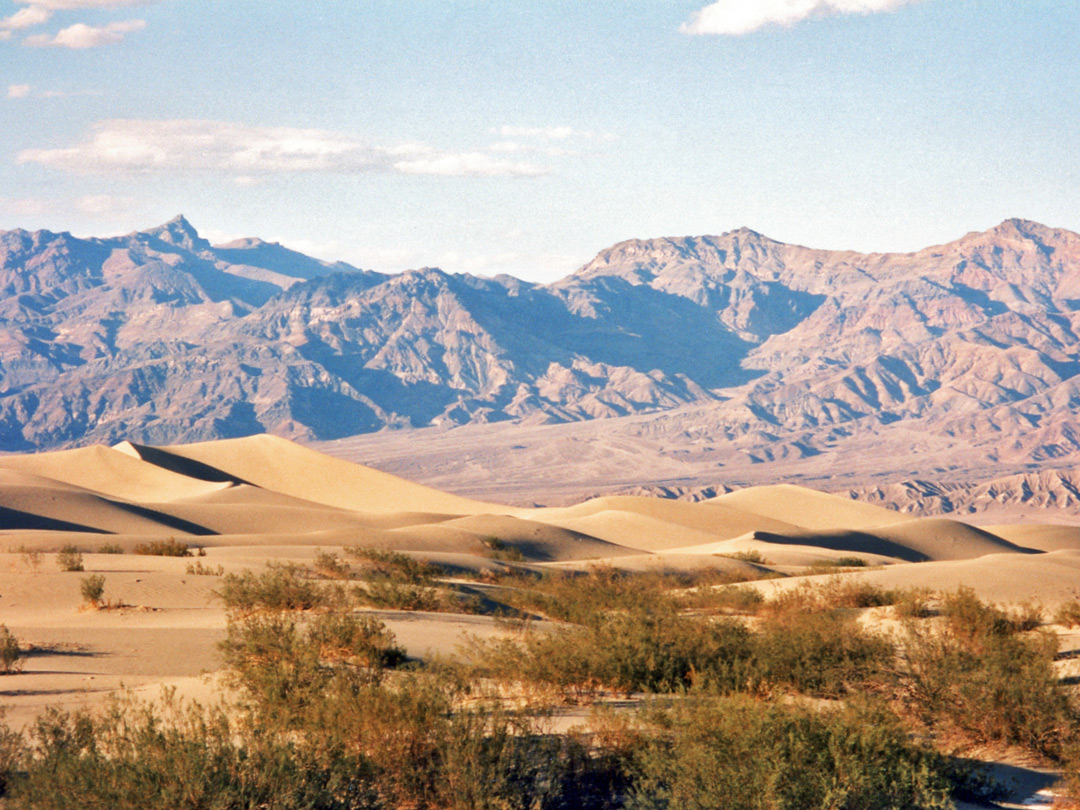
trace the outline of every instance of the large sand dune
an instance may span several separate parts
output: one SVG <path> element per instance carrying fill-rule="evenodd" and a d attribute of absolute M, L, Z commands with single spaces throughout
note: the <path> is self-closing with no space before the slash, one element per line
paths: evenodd
<path fill-rule="evenodd" d="M 29 720 L 47 704 L 96 700 L 122 684 L 153 689 L 164 682 L 197 694 L 210 688 L 198 676 L 218 667 L 215 644 L 225 632 L 224 609 L 214 593 L 221 579 L 188 572 L 195 560 L 135 555 L 136 546 L 168 538 L 206 550 L 199 564 L 215 571 L 261 570 L 269 561 L 312 562 L 320 550 L 341 554 L 352 545 L 397 550 L 467 573 L 514 565 L 580 569 L 597 563 L 633 570 L 676 571 L 712 566 L 738 576 L 770 567 L 786 574 L 852 556 L 881 568 L 851 574 L 890 586 L 909 585 L 947 590 L 967 584 L 994 601 L 1037 598 L 1049 605 L 1080 596 L 1080 529 L 1048 525 L 998 526 L 980 529 L 954 520 L 912 518 L 886 509 L 790 485 L 752 487 L 696 503 L 641 497 L 602 497 L 564 508 L 520 508 L 465 499 L 316 452 L 279 438 L 262 436 L 160 449 L 126 443 L 35 455 L 0 457 L 0 621 L 34 648 L 23 673 L 0 681 L 0 703 L 10 706 L 16 722 Z M 450 651 L 467 634 L 501 632 L 486 617 L 380 612 L 413 655 Z M 83 550 L 86 571 L 106 576 L 106 596 L 126 605 L 115 611 L 80 610 L 80 572 L 59 572 L 52 553 L 67 544 Z M 785 588 L 805 578 L 794 577 L 759 587 Z M 125 553 L 95 554 L 107 544 Z"/>

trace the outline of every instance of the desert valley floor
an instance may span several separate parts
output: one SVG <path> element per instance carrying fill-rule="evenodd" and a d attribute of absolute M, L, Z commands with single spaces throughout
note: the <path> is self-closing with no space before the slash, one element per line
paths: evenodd
<path fill-rule="evenodd" d="M 264 436 L 161 448 L 129 444 L 0 458 L 0 619 L 29 650 L 23 672 L 0 680 L 0 701 L 12 726 L 24 725 L 49 706 L 70 706 L 97 701 L 124 685 L 153 696 L 161 685 L 176 686 L 182 694 L 211 699 L 227 615 L 215 593 L 223 573 L 262 570 L 271 561 L 313 565 L 317 554 L 359 547 L 396 550 L 461 573 L 458 590 L 498 604 L 497 590 L 475 574 L 510 566 L 574 569 L 603 565 L 626 569 L 679 571 L 703 568 L 770 570 L 788 576 L 752 584 L 766 591 L 794 587 L 839 561 L 863 565 L 839 575 L 891 587 L 916 586 L 944 592 L 968 585 L 984 600 L 1009 604 L 1035 600 L 1047 610 L 1080 597 L 1080 527 L 1050 523 L 976 526 L 940 517 L 922 518 L 801 487 L 782 485 L 749 487 L 695 503 L 635 496 L 600 497 L 562 508 L 521 508 L 465 499 L 321 453 L 279 438 Z M 374 610 L 413 657 L 448 654 L 469 634 L 487 638 L 504 631 L 491 616 Z M 1080 632 L 1060 627 L 1062 677 L 1080 676 Z M 106 611 L 85 608 L 80 580 L 91 573 L 105 576 L 104 599 L 123 605 Z M 163 540 L 181 541 L 200 556 L 168 557 L 133 553 L 138 545 Z M 68 544 L 82 551 L 85 573 L 59 571 L 54 552 Z"/>

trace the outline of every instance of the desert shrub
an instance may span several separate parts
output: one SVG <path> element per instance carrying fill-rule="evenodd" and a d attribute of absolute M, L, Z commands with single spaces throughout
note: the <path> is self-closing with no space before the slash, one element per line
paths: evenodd
<path fill-rule="evenodd" d="M 146 808 L 240 810 L 265 807 L 280 810 L 373 810 L 378 807 L 371 770 L 367 763 L 330 746 L 314 746 L 232 721 L 224 710 L 169 704 L 159 706 L 117 702 L 101 715 L 83 711 L 68 713 L 50 707 L 31 729 L 29 751 L 21 760 L 22 773 L 11 780 L 7 804 L 16 810 L 142 810 Z"/>
<path fill-rule="evenodd" d="M 138 555 L 154 556 L 185 557 L 192 556 L 191 551 L 187 544 L 170 537 L 165 540 L 156 540 L 137 544 L 134 548 L 134 553 Z"/>
<path fill-rule="evenodd" d="M 897 593 L 896 600 L 893 605 L 893 610 L 897 617 L 907 619 L 927 618 L 933 614 L 931 603 L 933 592 L 927 588 L 907 588 Z"/>
<path fill-rule="evenodd" d="M 111 544 L 107 543 L 98 547 L 97 553 L 112 555 L 120 555 L 124 553 L 124 550 L 122 546 L 118 544 Z"/>
<path fill-rule="evenodd" d="M 440 591 L 434 588 L 409 582 L 401 582 L 389 580 L 375 580 L 356 588 L 354 594 L 359 603 L 364 606 L 393 610 L 414 611 L 437 611 L 450 606 Z"/>
<path fill-rule="evenodd" d="M 321 614 L 305 624 L 287 613 L 270 613 L 229 619 L 226 639 L 220 645 L 225 663 L 230 669 L 233 683 L 240 687 L 260 714 L 291 722 L 305 715 L 309 707 L 320 702 L 328 690 L 344 687 L 354 691 L 360 687 L 380 680 L 385 669 L 399 665 L 405 660 L 404 651 L 397 647 L 393 634 L 379 621 L 350 614 Z"/>
<path fill-rule="evenodd" d="M 300 568 L 294 565 L 272 565 L 258 575 L 247 569 L 241 574 L 225 574 L 220 588 L 216 593 L 228 610 L 242 615 L 261 610 L 306 610 L 325 605 L 329 598 L 328 594 L 311 581 L 305 578 Z"/>
<path fill-rule="evenodd" d="M 742 697 L 682 701 L 651 716 L 655 730 L 635 759 L 636 782 L 625 805 L 632 810 L 717 810 L 733 808 L 752 810 L 803 810 L 807 808 L 873 808 L 877 810 L 951 807 L 945 763 L 941 757 L 913 743 L 893 715 L 877 707 L 857 705 L 834 711 L 819 711 L 794 705 L 763 703 Z"/>
<path fill-rule="evenodd" d="M 750 587 L 728 586 L 704 589 L 697 589 L 691 594 L 684 595 L 680 600 L 680 604 L 686 607 L 699 610 L 711 610 L 724 611 L 745 614 L 756 614 L 766 600 L 761 592 Z"/>
<path fill-rule="evenodd" d="M 220 565 L 213 567 L 205 565 L 202 560 L 198 560 L 194 563 L 189 563 L 186 568 L 186 573 L 190 575 L 203 576 L 217 576 L 219 577 L 224 575 L 224 567 Z"/>
<path fill-rule="evenodd" d="M 838 567 L 865 567 L 869 566 L 869 562 L 865 559 L 860 557 L 846 556 L 841 556 L 832 561 L 832 564 Z"/>
<path fill-rule="evenodd" d="M 368 564 L 368 571 L 362 572 L 369 576 L 373 574 L 385 578 L 407 581 L 416 584 L 428 584 L 441 572 L 438 567 L 418 560 L 406 554 L 390 550 L 356 546 L 345 548 L 346 553 Z"/>
<path fill-rule="evenodd" d="M 603 688 L 623 692 L 676 692 L 698 686 L 727 691 L 738 688 L 747 678 L 746 669 L 750 656 L 750 632 L 738 622 L 677 615 L 673 609 L 645 604 L 634 610 L 592 614 L 583 625 L 569 625 L 550 632 L 527 630 L 518 638 L 473 643 L 467 655 L 477 674 L 501 680 L 541 684 L 554 687 L 571 697 L 585 697 Z"/>
<path fill-rule="evenodd" d="M 351 569 L 346 563 L 342 562 L 336 554 L 329 552 L 317 551 L 313 567 L 314 571 L 319 575 L 325 578 L 332 579 L 348 579 L 352 573 Z"/>
<path fill-rule="evenodd" d="M 1054 616 L 1055 623 L 1071 628 L 1076 627 L 1080 627 L 1080 600 L 1073 599 L 1060 605 Z"/>
<path fill-rule="evenodd" d="M 982 603 L 970 590 L 962 589 L 943 598 L 943 621 L 939 627 L 910 621 L 904 645 L 909 707 L 928 723 L 949 725 L 968 734 L 978 742 L 998 742 L 1020 745 L 1047 756 L 1061 757 L 1062 743 L 1080 733 L 1080 716 L 1054 671 L 1053 662 L 1057 649 L 1057 639 L 1046 633 L 1022 634 L 1020 628 L 1026 624 L 996 607 Z"/>
<path fill-rule="evenodd" d="M 496 536 L 487 536 L 480 541 L 488 548 L 488 556 L 493 559 L 508 562 L 523 562 L 525 558 L 522 552 L 516 547 Z"/>
<path fill-rule="evenodd" d="M 69 572 L 76 572 L 84 570 L 82 554 L 76 545 L 68 544 L 61 548 L 57 554 L 56 561 L 58 566 L 62 571 Z"/>
<path fill-rule="evenodd" d="M 21 545 L 16 549 L 22 556 L 23 562 L 32 570 L 36 573 L 40 568 L 43 555 L 40 550 L 23 545 Z"/>
<path fill-rule="evenodd" d="M 775 594 L 763 607 L 766 614 L 777 616 L 791 614 L 801 614 L 834 610 L 840 608 L 867 608 L 891 604 L 898 598 L 896 593 L 860 579 L 834 576 L 821 583 L 803 583 L 796 587 Z"/>
<path fill-rule="evenodd" d="M 102 600 L 104 592 L 105 578 L 102 574 L 94 574 L 83 578 L 80 582 L 81 593 L 86 603 L 93 607 L 98 607 Z"/>
<path fill-rule="evenodd" d="M 723 557 L 759 565 L 772 565 L 772 563 L 757 550 L 752 549 L 717 555 Z"/>
<path fill-rule="evenodd" d="M 25 656 L 17 639 L 5 625 L 0 625 L 0 675 L 12 674 L 21 671 Z"/>
<path fill-rule="evenodd" d="M 870 683 L 884 678 L 893 667 L 894 651 L 892 644 L 863 630 L 853 617 L 835 612 L 815 612 L 803 613 L 787 612 L 764 619 L 752 639 L 754 662 L 752 676 L 757 679 L 759 689 L 788 688 L 807 694 L 823 697 L 839 697 Z"/>

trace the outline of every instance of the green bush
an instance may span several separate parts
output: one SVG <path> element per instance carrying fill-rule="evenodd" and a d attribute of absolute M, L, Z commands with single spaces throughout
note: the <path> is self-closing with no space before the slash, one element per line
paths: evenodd
<path fill-rule="evenodd" d="M 94 574 L 83 578 L 80 582 L 81 589 L 81 593 L 86 603 L 94 607 L 98 607 L 102 600 L 104 591 L 105 581 L 104 575 L 98 574 Z"/>
<path fill-rule="evenodd" d="M 951 807 L 946 765 L 941 757 L 912 743 L 893 715 L 879 708 L 860 705 L 825 712 L 794 705 L 761 703 L 741 697 L 683 701 L 652 715 L 653 732 L 635 760 L 636 782 L 625 805 L 630 810 L 805 810 L 809 808 L 871 808 L 878 810 Z"/>
<path fill-rule="evenodd" d="M 0 675 L 12 674 L 21 671 L 25 658 L 24 654 L 17 639 L 5 625 L 0 625 Z"/>
<path fill-rule="evenodd" d="M 1019 745 L 1048 756 L 1061 757 L 1063 742 L 1080 735 L 1080 716 L 1054 671 L 1053 663 L 1057 650 L 1057 638 L 1047 633 L 1022 633 L 1027 621 L 981 601 L 967 588 L 943 597 L 941 627 L 909 621 L 904 646 L 909 707 L 929 724 L 944 724 L 965 732 L 978 742 L 1000 742 Z"/>
<path fill-rule="evenodd" d="M 227 610 L 243 615 L 262 610 L 307 610 L 328 604 L 329 595 L 312 581 L 305 578 L 301 569 L 295 565 L 272 565 L 258 575 L 247 569 L 241 574 L 226 573 L 217 595 L 224 603 Z"/>
<path fill-rule="evenodd" d="M 30 749 L 20 760 L 20 772 L 11 779 L 5 805 L 16 810 L 144 810 L 149 807 L 176 810 L 249 810 L 272 807 L 277 810 L 375 810 L 380 807 L 368 763 L 331 746 L 315 746 L 267 732 L 245 723 L 231 721 L 225 710 L 167 704 L 160 706 L 117 702 L 102 714 L 47 709 L 30 731 Z"/>
<path fill-rule="evenodd" d="M 67 544 L 62 547 L 57 554 L 56 562 L 58 566 L 62 571 L 69 572 L 76 572 L 84 570 L 82 553 L 74 544 Z"/>
<path fill-rule="evenodd" d="M 351 568 L 340 560 L 337 555 L 330 552 L 317 551 L 313 567 L 315 572 L 322 577 L 329 579 L 348 579 L 352 574 Z"/>
<path fill-rule="evenodd" d="M 420 561 L 404 553 L 389 550 L 355 546 L 345 548 L 346 553 L 368 564 L 367 577 L 374 576 L 395 580 L 402 580 L 415 584 L 429 584 L 440 572 L 439 568 L 428 563 Z"/>
<path fill-rule="evenodd" d="M 305 624 L 286 613 L 271 613 L 231 619 L 221 648 L 225 662 L 232 672 L 233 680 L 263 714 L 293 721 L 304 716 L 310 706 L 318 703 L 329 689 L 345 686 L 352 690 L 381 679 L 385 669 L 400 665 L 405 659 L 404 651 L 397 647 L 394 636 L 380 621 L 348 614 L 322 614 Z"/>
<path fill-rule="evenodd" d="M 785 688 L 820 697 L 840 697 L 859 687 L 887 678 L 894 661 L 894 649 L 892 644 L 863 630 L 853 617 L 834 612 L 800 613 L 791 612 L 766 618 L 753 636 L 753 677 L 758 679 L 759 689 Z"/>
<path fill-rule="evenodd" d="M 191 557 L 191 550 L 187 544 L 170 537 L 166 540 L 157 540 L 137 544 L 134 548 L 135 555 L 178 557 Z"/>
<path fill-rule="evenodd" d="M 1069 628 L 1080 627 L 1080 600 L 1074 599 L 1059 606 L 1058 610 L 1054 613 L 1054 622 Z"/>

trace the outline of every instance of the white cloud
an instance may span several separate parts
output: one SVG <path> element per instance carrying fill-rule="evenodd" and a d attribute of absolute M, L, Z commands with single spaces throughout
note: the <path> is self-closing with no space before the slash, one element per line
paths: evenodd
<path fill-rule="evenodd" d="M 24 29 L 45 23 L 51 17 L 51 12 L 37 5 L 33 5 L 19 10 L 12 15 L 0 20 L 0 30 L 10 33 L 11 31 Z"/>
<path fill-rule="evenodd" d="M 922 0 L 719 0 L 694 14 L 689 22 L 679 28 L 683 33 L 695 35 L 719 35 L 740 36 L 770 25 L 789 26 L 810 17 L 855 13 L 864 14 L 890 11 Z"/>
<path fill-rule="evenodd" d="M 448 176 L 538 175 L 547 170 L 533 164 L 499 159 L 477 152 L 458 153 L 443 151 L 424 144 L 406 144 L 388 148 L 370 145 L 349 134 L 324 130 L 283 127 L 261 127 L 205 120 L 159 120 L 104 120 L 93 125 L 89 140 L 68 148 L 23 150 L 18 156 L 19 163 L 35 163 L 83 173 L 193 171 L 215 172 L 245 183 L 269 174 L 316 172 L 344 174 L 395 171 L 403 173 Z"/>
<path fill-rule="evenodd" d="M 33 47 L 62 47 L 72 49 L 85 49 L 120 43 L 127 34 L 143 29 L 146 25 L 145 20 L 129 20 L 107 24 L 103 26 L 92 26 L 81 23 L 62 29 L 53 37 L 46 35 L 35 35 L 24 40 L 24 44 Z"/>
<path fill-rule="evenodd" d="M 12 99 L 19 99 L 27 97 L 31 93 L 32 89 L 31 85 L 27 84 L 10 84 L 7 89 L 7 98 Z"/>

